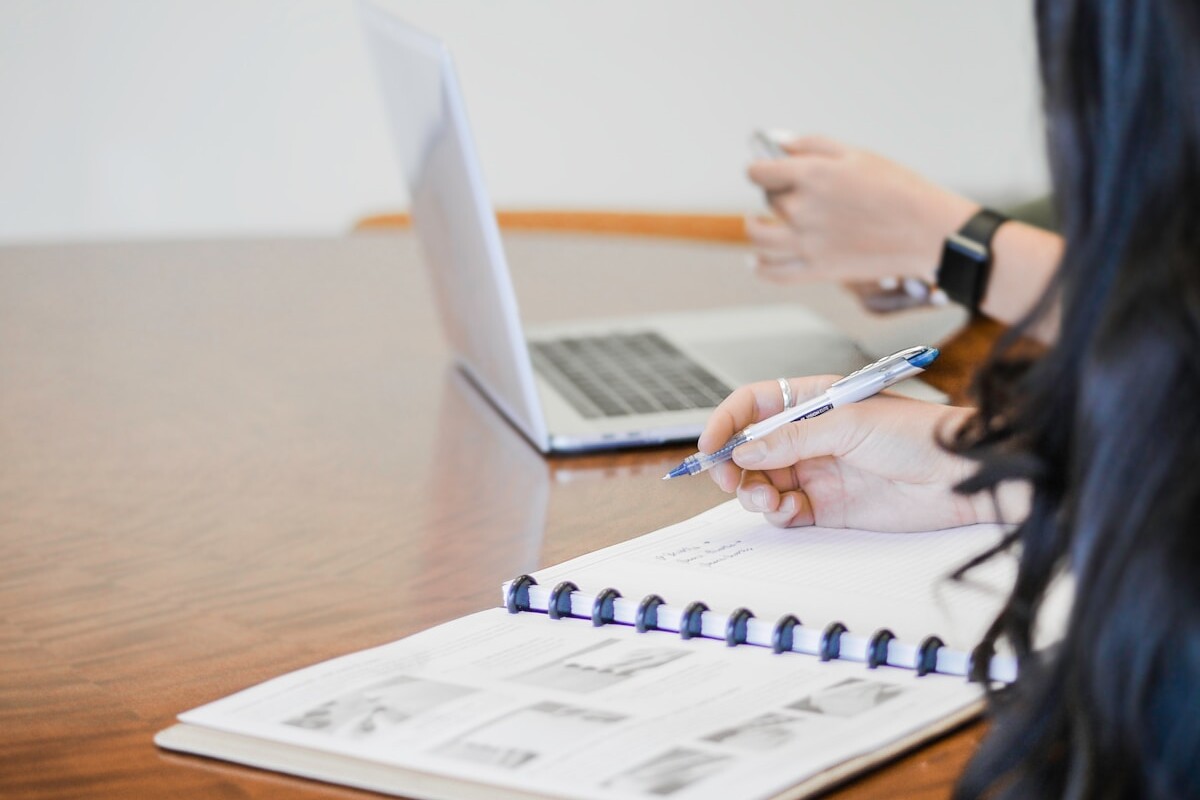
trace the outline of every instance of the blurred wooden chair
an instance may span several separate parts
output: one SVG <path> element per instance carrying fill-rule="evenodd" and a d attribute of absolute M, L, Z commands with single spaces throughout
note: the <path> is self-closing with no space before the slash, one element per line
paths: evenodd
<path fill-rule="evenodd" d="M 650 236 L 721 242 L 746 242 L 743 220 L 739 215 L 561 210 L 510 210 L 496 212 L 500 228 L 508 230 L 555 231 L 559 232 Z M 411 222 L 407 213 L 392 213 L 369 216 L 360 220 L 353 228 L 357 231 L 382 230 L 407 228 Z"/>

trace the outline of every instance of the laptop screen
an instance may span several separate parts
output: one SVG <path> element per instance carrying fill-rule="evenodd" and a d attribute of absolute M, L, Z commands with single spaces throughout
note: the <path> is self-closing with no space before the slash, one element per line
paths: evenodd
<path fill-rule="evenodd" d="M 488 198 L 450 55 L 442 42 L 409 26 L 368 2 L 359 5 L 394 138 L 396 151 L 409 190 L 412 219 L 430 271 L 446 336 L 464 369 L 486 394 L 541 450 L 549 445 L 512 284 L 494 215 Z"/>

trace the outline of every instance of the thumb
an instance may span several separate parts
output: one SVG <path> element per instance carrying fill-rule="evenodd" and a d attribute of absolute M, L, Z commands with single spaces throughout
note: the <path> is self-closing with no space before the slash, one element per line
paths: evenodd
<path fill-rule="evenodd" d="M 766 470 L 790 467 L 800 461 L 824 456 L 841 457 L 851 450 L 861 438 L 863 429 L 861 425 L 861 403 L 833 410 L 821 416 L 790 423 L 762 438 L 739 447 L 733 452 L 733 460 L 739 467 L 756 470 Z"/>

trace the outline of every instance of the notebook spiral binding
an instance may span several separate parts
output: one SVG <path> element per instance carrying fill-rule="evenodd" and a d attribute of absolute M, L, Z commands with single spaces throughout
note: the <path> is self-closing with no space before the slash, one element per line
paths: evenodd
<path fill-rule="evenodd" d="M 836 659 L 840 656 L 841 640 L 842 634 L 847 633 L 848 629 L 840 622 L 830 622 L 822 633 L 819 650 L 819 657 L 822 662 Z"/>
<path fill-rule="evenodd" d="M 709 611 L 709 607 L 704 603 L 697 600 L 688 604 L 685 608 L 679 630 L 680 637 L 685 640 L 702 635 L 703 612 Z"/>
<path fill-rule="evenodd" d="M 803 629 L 800 619 L 787 613 L 775 623 L 771 630 L 770 647 L 774 653 L 796 652 L 797 631 Z M 879 628 L 867 639 L 864 662 L 868 670 L 889 665 L 889 649 L 896 640 L 894 633 L 886 628 Z M 522 574 L 510 582 L 505 593 L 505 606 L 510 614 L 532 611 L 530 588 L 539 584 L 531 575 Z M 565 579 L 551 589 L 545 613 L 552 619 L 587 616 L 572 614 L 572 593 L 579 592 L 578 585 Z M 823 662 L 842 658 L 842 637 L 851 633 L 843 623 L 835 621 L 828 624 L 820 634 L 815 653 Z M 916 649 L 913 668 L 918 677 L 937 672 L 939 651 L 945 647 L 944 641 L 935 634 L 924 638 Z M 667 602 L 658 594 L 648 594 L 637 603 L 633 625 L 639 633 L 659 629 L 659 611 Z M 703 636 L 703 617 L 711 611 L 705 603 L 694 600 L 681 611 L 677 633 L 684 640 Z M 747 645 L 748 627 L 755 614 L 743 606 L 730 613 L 725 622 L 723 638 L 727 646 Z M 623 597 L 619 591 L 612 587 L 601 590 L 593 599 L 590 615 L 592 624 L 598 627 L 615 622 L 615 601 Z M 969 681 L 985 681 L 993 652 L 977 647 L 969 654 L 963 671 Z"/>
<path fill-rule="evenodd" d="M 774 653 L 779 654 L 783 652 L 793 650 L 795 627 L 801 626 L 801 621 L 793 615 L 787 613 L 776 624 L 772 633 L 772 648 Z"/>
<path fill-rule="evenodd" d="M 640 601 L 635 616 L 635 629 L 640 633 L 657 629 L 657 608 L 665 603 L 664 599 L 656 594 L 648 594 Z"/>
<path fill-rule="evenodd" d="M 944 646 L 943 640 L 934 634 L 924 639 L 918 649 L 917 669 L 917 673 L 919 677 L 935 671 L 937 651 Z"/>
<path fill-rule="evenodd" d="M 888 645 L 896 637 L 889 629 L 882 628 L 872 635 L 868 648 L 868 654 L 867 665 L 869 669 L 874 669 L 882 664 L 886 666 L 888 653 Z"/>
<path fill-rule="evenodd" d="M 733 647 L 746 642 L 747 630 L 747 622 L 754 617 L 754 613 L 743 607 L 737 609 L 729 615 L 726 627 L 725 639 L 727 646 Z"/>
<path fill-rule="evenodd" d="M 531 610 L 529 594 L 529 587 L 538 584 L 530 575 L 521 575 L 511 582 L 506 595 L 506 608 L 510 614 Z"/>
<path fill-rule="evenodd" d="M 611 588 L 607 588 L 598 594 L 594 602 L 591 617 L 593 625 L 597 627 L 613 622 L 614 618 L 614 600 L 621 597 L 620 592 Z"/>
<path fill-rule="evenodd" d="M 966 670 L 968 681 L 983 683 L 987 682 L 989 665 L 995 652 L 986 642 L 978 645 L 971 652 L 968 658 Z"/>
<path fill-rule="evenodd" d="M 547 610 L 548 616 L 552 619 L 571 616 L 571 593 L 578 591 L 578 586 L 570 581 L 562 581 L 552 590 Z"/>

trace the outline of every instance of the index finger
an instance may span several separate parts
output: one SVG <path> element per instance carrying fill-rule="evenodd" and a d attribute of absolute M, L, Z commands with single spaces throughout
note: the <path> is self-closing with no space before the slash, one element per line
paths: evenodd
<path fill-rule="evenodd" d="M 795 187 L 798 182 L 794 164 L 789 164 L 790 158 L 779 160 L 759 160 L 751 163 L 747 168 L 747 175 L 750 181 L 754 183 L 767 192 L 779 192 L 789 190 Z"/>
<path fill-rule="evenodd" d="M 750 424 L 781 412 L 784 407 L 784 395 L 778 380 L 756 382 L 739 387 L 721 402 L 712 412 L 698 441 L 698 449 L 705 453 L 712 453 L 719 449 L 738 431 Z M 840 376 L 820 375 L 785 379 L 790 387 L 794 400 L 793 405 L 815 397 L 826 390 Z"/>

